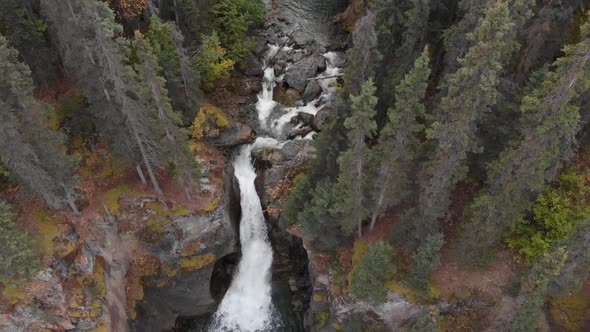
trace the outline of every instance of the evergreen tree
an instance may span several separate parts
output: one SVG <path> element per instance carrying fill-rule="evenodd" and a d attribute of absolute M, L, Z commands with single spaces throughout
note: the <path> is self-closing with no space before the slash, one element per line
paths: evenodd
<path fill-rule="evenodd" d="M 444 243 L 444 236 L 440 233 L 436 233 L 434 234 L 428 235 L 421 245 L 412 256 L 411 275 L 411 283 L 417 288 L 424 290 L 426 289 L 429 281 L 429 277 L 432 271 L 440 265 L 440 250 Z"/>
<path fill-rule="evenodd" d="M 548 287 L 548 285 L 555 276 L 559 275 L 561 269 L 567 257 L 567 251 L 563 248 L 557 248 L 549 253 L 545 253 L 544 257 L 534 265 L 527 275 L 524 281 L 517 299 L 517 306 L 511 326 L 511 331 L 518 332 L 533 332 L 537 330 L 540 310 L 546 299 Z"/>
<path fill-rule="evenodd" d="M 379 137 L 380 143 L 370 151 L 370 165 L 373 169 L 371 183 L 368 194 L 372 203 L 371 223 L 370 228 L 374 228 L 377 218 L 383 211 L 391 206 L 399 203 L 409 194 L 410 188 L 409 174 L 416 166 L 413 158 L 420 143 L 417 134 L 423 130 L 417 119 L 424 116 L 426 109 L 424 103 L 425 94 L 431 70 L 429 66 L 429 51 L 427 47 L 416 61 L 413 68 L 405 77 L 396 89 L 396 103 L 388 112 L 388 122 L 382 130 Z"/>
<path fill-rule="evenodd" d="M 261 23 L 264 19 L 265 9 L 264 3 L 260 0 L 219 0 L 212 6 L 211 11 L 213 14 L 213 28 L 217 31 L 223 47 L 227 49 L 229 58 L 238 64 L 242 64 L 250 53 L 254 45 L 254 38 L 245 36 L 248 30 L 253 24 Z"/>
<path fill-rule="evenodd" d="M 151 116 L 155 118 L 157 124 L 155 128 L 160 139 L 159 143 L 161 156 L 159 158 L 160 164 L 167 162 L 174 166 L 174 170 L 189 199 L 190 191 L 198 187 L 198 165 L 188 146 L 188 134 L 185 130 L 180 128 L 181 122 L 181 115 L 173 110 L 165 85 L 166 80 L 159 76 L 161 68 L 153 51 L 151 44 L 140 36 L 135 40 L 134 45 L 139 62 L 135 66 L 137 71 L 146 87 L 145 92 L 141 99 L 143 100 L 147 109 L 152 112 Z"/>
<path fill-rule="evenodd" d="M 578 227 L 572 230 L 569 239 L 563 243 L 568 251 L 567 258 L 559 275 L 555 277 L 550 287 L 560 293 L 580 289 L 584 282 L 590 275 L 590 220 L 587 220 Z"/>
<path fill-rule="evenodd" d="M 486 10 L 485 18 L 481 19 L 478 28 L 467 38 L 475 43 L 460 62 L 462 66 L 446 82 L 447 95 L 442 99 L 435 115 L 437 119 L 429 133 L 429 137 L 436 143 L 436 148 L 430 160 L 425 164 L 418 177 L 420 189 L 418 216 L 409 216 L 416 227 L 415 238 L 419 241 L 436 229 L 438 219 L 444 217 L 449 210 L 451 193 L 455 185 L 467 175 L 467 157 L 470 152 L 479 152 L 476 133 L 481 119 L 497 101 L 498 95 L 497 87 L 499 75 L 503 67 L 503 63 L 514 50 L 513 38 L 514 20 L 510 15 L 509 7 L 507 1 L 499 1 Z"/>
<path fill-rule="evenodd" d="M 166 85 L 174 110 L 182 114 L 182 120 L 183 124 L 188 124 L 192 123 L 197 113 L 202 97 L 202 91 L 200 90 L 199 79 L 195 74 L 192 67 L 191 62 L 182 44 L 184 39 L 180 31 L 173 22 L 162 22 L 157 17 L 153 17 L 150 23 L 150 27 L 146 36 L 152 46 L 154 54 L 157 56 L 161 71 L 160 73 L 166 81 Z"/>
<path fill-rule="evenodd" d="M 369 247 L 367 252 L 360 262 L 359 266 L 351 272 L 350 281 L 350 292 L 353 297 L 358 300 L 379 304 L 385 302 L 387 294 L 384 284 L 391 273 L 395 272 L 395 268 L 392 264 L 391 260 L 393 251 L 390 245 L 382 241 L 379 241 Z"/>
<path fill-rule="evenodd" d="M 372 13 L 368 14 L 359 19 L 352 34 L 353 47 L 347 51 L 347 65 L 344 70 L 345 91 L 348 93 L 356 95 L 360 93 L 361 87 L 366 81 L 375 76 L 375 66 L 380 58 L 377 49 L 377 35 L 374 26 L 374 19 Z"/>
<path fill-rule="evenodd" d="M 16 281 L 29 278 L 32 274 L 38 270 L 41 262 L 39 254 L 35 252 L 34 247 L 35 242 L 30 234 L 16 225 L 14 214 L 11 212 L 10 207 L 6 202 L 0 200 L 0 240 L 2 244 L 0 247 L 0 282 L 5 284 Z"/>
<path fill-rule="evenodd" d="M 488 253 L 497 243 L 510 225 L 522 217 L 524 212 L 530 208 L 535 195 L 541 192 L 546 183 L 554 178 L 561 161 L 570 157 L 578 130 L 579 110 L 573 103 L 576 95 L 588 90 L 588 60 L 590 56 L 590 23 L 582 26 L 583 38 L 578 44 L 564 47 L 564 56 L 554 63 L 554 70 L 548 74 L 542 86 L 523 98 L 520 108 L 522 115 L 522 127 L 519 137 L 500 155 L 499 159 L 489 165 L 487 184 L 467 210 L 464 222 L 463 237 L 460 250 L 466 259 L 472 262 Z"/>
<path fill-rule="evenodd" d="M 342 213 L 342 222 L 343 230 L 347 233 L 351 233 L 357 225 L 359 238 L 362 234 L 362 222 L 367 213 L 364 203 L 364 198 L 363 189 L 365 181 L 365 169 L 369 150 L 365 142 L 366 138 L 374 135 L 377 127 L 373 119 L 375 115 L 375 107 L 378 100 L 375 94 L 376 89 L 371 78 L 362 85 L 360 94 L 356 96 L 350 95 L 352 112 L 350 116 L 345 120 L 344 125 L 348 132 L 349 149 L 343 152 L 338 160 L 340 173 L 338 179 L 338 191 L 342 195 L 339 208 Z"/>
<path fill-rule="evenodd" d="M 156 192 L 162 193 L 154 168 L 160 165 L 159 152 L 161 148 L 156 128 L 156 121 L 142 103 L 140 97 L 143 83 L 131 67 L 125 64 L 125 54 L 129 50 L 122 40 L 115 38 L 121 31 L 121 27 L 115 23 L 113 13 L 104 2 L 90 0 L 86 1 L 76 0 L 42 0 L 41 4 L 45 15 L 51 23 L 52 28 L 58 40 L 66 68 L 78 78 L 79 86 L 93 108 L 98 130 L 109 137 L 114 150 L 124 157 L 130 158 L 136 162 L 139 175 L 143 179 L 140 163 L 147 169 L 149 177 Z"/>
<path fill-rule="evenodd" d="M 43 113 L 51 113 L 50 107 L 35 100 L 33 93 L 33 85 L 30 69 L 18 60 L 18 52 L 9 46 L 6 38 L 0 36 L 0 101 L 2 106 L 0 112 L 4 120 L 1 125 L 3 129 L 1 135 L 5 137 L 0 144 L 0 154 L 4 163 L 18 181 L 42 197 L 50 208 L 61 208 L 66 201 L 75 213 L 79 213 L 75 204 L 75 188 L 77 184 L 76 169 L 76 160 L 66 154 L 62 135 L 50 129 L 43 117 Z"/>
<path fill-rule="evenodd" d="M 37 84 L 47 85 L 56 79 L 58 73 L 57 56 L 57 52 L 50 44 L 45 34 L 47 26 L 43 20 L 33 9 L 34 1 L 28 0 L 4 0 L 0 2 L 0 33 L 6 37 L 14 48 L 18 49 L 21 60 L 29 66 L 32 70 L 32 77 Z"/>

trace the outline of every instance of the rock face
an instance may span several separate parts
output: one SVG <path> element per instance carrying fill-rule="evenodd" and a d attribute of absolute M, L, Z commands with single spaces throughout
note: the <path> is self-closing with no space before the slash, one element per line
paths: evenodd
<path fill-rule="evenodd" d="M 333 109 L 328 107 L 325 107 L 316 113 L 316 114 L 312 120 L 311 123 L 312 128 L 317 131 L 321 131 L 324 127 L 327 121 L 329 116 L 334 112 L 337 112 Z"/>
<path fill-rule="evenodd" d="M 293 64 L 287 71 L 284 78 L 285 82 L 291 87 L 302 93 L 305 91 L 308 82 L 307 79 L 315 77 L 322 67 L 325 69 L 325 60 L 320 54 L 316 54 L 305 58 Z"/>
<path fill-rule="evenodd" d="M 171 237 L 162 242 L 161 248 L 156 248 L 156 254 L 167 258 L 163 261 L 178 262 L 185 267 L 165 280 L 153 279 L 149 283 L 156 286 L 144 290 L 145 295 L 143 301 L 136 304 L 137 318 L 130 323 L 133 331 L 158 332 L 173 328 L 178 316 L 195 316 L 213 313 L 218 303 L 211 291 L 211 281 L 216 260 L 220 259 L 237 251 L 237 237 L 227 210 L 220 210 L 209 216 L 183 218 L 175 222 L 181 241 Z M 198 255 L 182 257 L 190 253 L 187 251 L 197 251 Z M 208 263 L 202 267 L 198 267 L 199 263 Z M 161 282 L 165 282 L 166 286 L 161 286 Z"/>

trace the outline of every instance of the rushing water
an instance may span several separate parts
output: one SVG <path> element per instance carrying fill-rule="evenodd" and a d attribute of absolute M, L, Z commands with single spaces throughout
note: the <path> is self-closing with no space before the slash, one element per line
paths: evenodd
<path fill-rule="evenodd" d="M 265 148 L 280 148 L 284 143 L 278 140 L 284 137 L 285 126 L 291 118 L 301 112 L 309 113 L 314 115 L 329 102 L 334 92 L 335 77 L 319 81 L 323 91 L 321 96 L 306 105 L 290 108 L 282 108 L 273 98 L 273 90 L 277 82 L 282 81 L 282 77 L 276 77 L 271 66 L 265 66 L 262 90 L 258 96 L 256 107 L 261 129 L 268 137 L 260 137 L 251 145 L 242 146 L 234 157 L 233 165 L 240 189 L 240 201 L 242 212 L 242 218 L 240 224 L 240 237 L 242 248 L 242 257 L 231 284 L 214 316 L 209 329 L 212 332 L 223 332 L 227 331 L 244 332 L 273 331 L 281 330 L 282 323 L 272 303 L 271 288 L 271 271 L 273 260 L 273 254 L 268 235 L 262 208 L 255 186 L 256 173 L 251 158 L 253 150 Z M 340 74 L 340 69 L 335 67 L 336 53 L 324 53 L 328 68 L 318 76 L 330 77 Z M 269 61 L 279 52 L 294 52 L 290 47 L 281 47 L 274 45 L 268 45 L 268 51 L 264 60 Z M 271 115 L 278 109 L 283 113 L 271 120 Z M 298 139 L 312 139 L 311 134 Z"/>

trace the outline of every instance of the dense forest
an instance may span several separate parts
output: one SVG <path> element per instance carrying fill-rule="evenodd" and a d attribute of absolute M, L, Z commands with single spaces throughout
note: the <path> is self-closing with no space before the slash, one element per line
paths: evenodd
<path fill-rule="evenodd" d="M 276 215 L 277 227 L 301 237 L 310 260 L 311 274 L 330 276 L 321 290 L 314 284 L 311 311 L 307 331 L 474 331 L 580 331 L 590 329 L 590 149 L 587 123 L 590 118 L 590 4 L 581 0 L 341 0 L 344 10 L 332 22 L 345 37 L 344 45 L 320 50 L 342 52 L 345 59 L 325 123 L 314 127 L 314 158 L 271 185 L 282 190 L 269 200 L 282 203 L 278 210 L 265 209 L 265 217 Z M 184 215 L 206 215 L 231 204 L 224 192 L 231 184 L 225 175 L 234 147 L 254 141 L 255 124 L 245 139 L 230 144 L 218 143 L 225 132 L 237 128 L 256 111 L 244 105 L 240 115 L 222 107 L 224 101 L 241 99 L 234 86 L 245 77 L 264 76 L 269 65 L 281 89 L 298 90 L 305 99 L 316 75 L 315 68 L 300 90 L 278 72 L 279 54 L 294 40 L 287 32 L 274 55 L 261 68 L 258 38 L 273 19 L 281 0 L 0 0 L 0 241 L 0 312 L 13 321 L 0 319 L 0 330 L 13 331 L 79 330 L 118 331 L 117 326 L 94 322 L 105 314 L 70 318 L 71 328 L 39 323 L 43 314 L 8 314 L 32 307 L 44 313 L 54 306 L 39 300 L 26 289 L 52 271 L 86 289 L 103 294 L 110 307 L 108 291 L 97 290 L 96 267 L 91 268 L 92 282 L 80 277 L 83 251 L 94 252 L 91 260 L 108 264 L 107 236 L 82 241 L 95 219 L 105 220 L 105 225 L 118 224 L 119 238 L 132 233 L 149 245 L 168 224 L 156 224 L 129 213 L 140 226 L 125 226 L 123 196 L 141 196 L 131 183 L 164 208 L 151 209 L 171 220 Z M 32 225 L 40 219 L 60 218 L 67 221 L 71 249 L 62 254 L 47 253 L 46 241 L 58 247 L 57 237 L 47 240 L 47 228 Z M 418 309 L 393 328 L 378 310 L 395 300 L 394 293 Z M 177 263 L 184 274 L 214 263 L 215 259 L 194 249 Z M 125 283 L 144 283 L 150 266 L 126 262 Z M 478 279 L 470 289 L 445 285 L 445 280 Z M 134 320 L 136 302 L 146 301 L 142 296 L 126 302 L 127 318 Z M 168 263 L 156 263 L 163 279 L 176 277 Z M 16 319 L 33 316 L 37 325 L 18 325 Z M 286 77 L 298 61 L 285 63 Z M 128 203 L 143 208 L 152 203 Z M 488 285 L 499 293 L 486 294 Z M 92 243 L 107 242 L 100 250 Z M 99 176 L 109 164 L 108 175 Z M 173 246 L 181 248 L 178 235 Z"/>

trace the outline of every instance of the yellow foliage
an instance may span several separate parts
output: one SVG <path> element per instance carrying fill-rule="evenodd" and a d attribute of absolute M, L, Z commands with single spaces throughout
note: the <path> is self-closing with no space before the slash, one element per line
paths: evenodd
<path fill-rule="evenodd" d="M 214 262 L 216 258 L 214 254 L 208 253 L 210 254 L 196 256 L 189 258 L 184 258 L 180 260 L 180 266 L 187 271 L 191 271 L 199 269 L 204 267 Z"/>
<path fill-rule="evenodd" d="M 202 139 L 205 135 L 213 137 L 219 135 L 221 129 L 228 127 L 230 125 L 230 121 L 226 115 L 217 107 L 211 104 L 205 104 L 199 111 L 190 130 L 192 138 L 196 140 Z"/>
<path fill-rule="evenodd" d="M 109 332 L 107 328 L 105 327 L 105 323 L 103 320 L 99 321 L 99 322 L 95 328 L 87 330 L 87 332 Z"/>
<path fill-rule="evenodd" d="M 11 305 L 19 303 L 24 304 L 29 304 L 32 302 L 29 298 L 25 291 L 21 288 L 17 286 L 12 285 L 8 285 L 3 289 L 2 294 L 3 296 L 7 301 Z"/>
<path fill-rule="evenodd" d="M 387 282 L 386 281 L 385 288 L 386 288 L 396 293 L 401 295 L 408 301 L 412 303 L 417 303 L 417 297 L 414 291 L 409 287 L 403 284 L 396 280 L 393 279 Z"/>
<path fill-rule="evenodd" d="M 582 331 L 585 321 L 585 314 L 590 306 L 590 298 L 585 296 L 584 292 L 580 292 L 574 294 L 557 298 L 552 298 L 549 303 L 551 315 L 556 324 L 560 326 L 566 332 Z"/>
<path fill-rule="evenodd" d="M 119 202 L 120 198 L 124 195 L 136 195 L 127 184 L 123 184 L 109 190 L 105 193 L 104 198 L 104 202 L 111 214 L 116 215 L 120 214 L 120 206 Z"/>
<path fill-rule="evenodd" d="M 323 292 L 316 292 L 313 296 L 314 301 L 317 302 L 325 302 L 327 298 L 326 294 Z"/>
<path fill-rule="evenodd" d="M 95 299 L 92 303 L 90 309 L 90 317 L 92 318 L 96 318 L 102 315 L 102 305 L 101 300 L 97 299 Z"/>
<path fill-rule="evenodd" d="M 188 243 L 181 251 L 181 256 L 184 257 L 190 256 L 194 255 L 198 253 L 200 249 L 200 244 L 201 240 L 199 238 Z"/>
<path fill-rule="evenodd" d="M 340 331 L 343 329 L 343 325 L 342 324 L 338 322 L 334 322 L 332 325 L 332 326 L 335 330 Z"/>
<path fill-rule="evenodd" d="M 103 258 L 101 257 L 97 257 L 95 261 L 94 268 L 94 275 L 95 285 L 98 291 L 98 296 L 102 298 L 106 297 L 106 292 L 105 269 L 105 263 Z"/>
<path fill-rule="evenodd" d="M 61 223 L 57 217 L 50 215 L 48 211 L 41 207 L 38 207 L 33 210 L 33 215 L 35 223 L 38 228 L 38 232 L 37 233 L 40 238 L 39 244 L 41 250 L 44 254 L 52 256 L 54 254 L 55 248 L 54 240 L 60 233 L 58 225 Z"/>
<path fill-rule="evenodd" d="M 222 201 L 222 197 L 221 196 L 217 196 L 212 200 L 210 202 L 205 208 L 204 212 L 209 213 L 215 211 Z"/>

